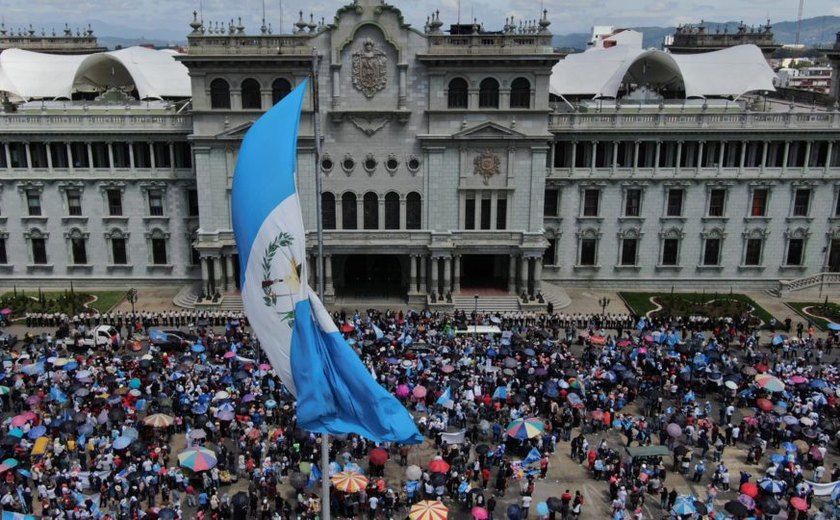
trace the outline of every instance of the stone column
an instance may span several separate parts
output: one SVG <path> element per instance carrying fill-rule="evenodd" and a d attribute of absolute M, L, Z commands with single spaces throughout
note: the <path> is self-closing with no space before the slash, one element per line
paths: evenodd
<path fill-rule="evenodd" d="M 454 293 L 459 293 L 461 290 L 460 282 L 461 284 L 461 255 L 456 255 L 454 258 L 453 288 L 452 291 Z"/>
<path fill-rule="evenodd" d="M 743 169 L 745 165 L 747 148 L 748 146 L 748 141 L 742 141 L 741 144 L 741 152 L 739 162 L 739 169 Z"/>
<path fill-rule="evenodd" d="M 496 225 L 497 215 L 498 191 L 495 190 L 491 192 L 491 207 L 490 224 L 489 228 L 493 230 L 497 229 Z"/>
<path fill-rule="evenodd" d="M 233 260 L 233 255 L 229 254 L 225 256 L 226 266 L 226 278 L 225 289 L 227 290 L 235 287 L 234 274 L 235 274 Z"/>
<path fill-rule="evenodd" d="M 114 160 L 114 156 L 112 142 L 106 142 L 108 154 L 109 164 L 109 169 L 113 170 L 115 167 Z"/>
<path fill-rule="evenodd" d="M 509 266 L 508 291 L 510 293 L 516 293 L 516 259 L 517 259 L 515 255 L 509 255 Z"/>
<path fill-rule="evenodd" d="M 409 288 L 409 293 L 414 293 L 417 289 L 417 262 L 418 258 L 414 255 L 410 255 L 409 258 L 410 273 Z"/>
<path fill-rule="evenodd" d="M 200 262 L 202 279 L 202 288 L 205 293 L 209 293 L 209 265 L 208 267 L 209 259 L 207 258 L 200 258 Z"/>
<path fill-rule="evenodd" d="M 72 151 L 72 148 L 69 142 L 65 144 L 68 163 L 68 169 L 72 172 L 75 168 Z"/>
<path fill-rule="evenodd" d="M 128 145 L 129 161 L 129 167 L 133 170 L 135 167 L 134 146 L 134 143 L 129 143 Z"/>
<path fill-rule="evenodd" d="M 634 142 L 634 146 L 633 165 L 634 170 L 638 170 L 639 158 L 640 140 L 639 142 L 638 140 Z"/>
<path fill-rule="evenodd" d="M 336 230 L 343 230 L 343 201 L 341 195 L 335 195 L 335 202 L 336 210 L 335 208 L 336 220 Z"/>
<path fill-rule="evenodd" d="M 439 293 L 439 285 L 438 281 L 439 273 L 439 258 L 431 257 L 431 291 L 434 295 Z"/>
<path fill-rule="evenodd" d="M 443 286 L 442 292 L 445 296 L 445 294 L 452 291 L 451 283 L 451 279 L 452 257 L 445 257 L 444 260 Z"/>
<path fill-rule="evenodd" d="M 405 109 L 407 96 L 406 94 L 407 90 L 407 64 L 398 64 L 399 72 L 399 82 L 398 105 L 398 109 Z"/>
<path fill-rule="evenodd" d="M 613 141 L 612 144 L 612 154 L 611 171 L 614 175 L 616 172 L 618 161 L 618 153 L 619 145 L 617 141 Z"/>
<path fill-rule="evenodd" d="M 3 151 L 5 160 L 5 164 L 10 168 L 11 168 L 11 157 L 8 143 L 4 143 L 3 146 Z M 68 146 L 69 148 L 69 143 Z"/>
<path fill-rule="evenodd" d="M 543 261 L 541 257 L 536 257 L 538 258 L 534 258 L 534 275 L 533 277 L 534 293 L 541 292 L 541 277 L 542 273 Z"/>
<path fill-rule="evenodd" d="M 786 172 L 788 168 L 788 162 L 790 147 L 790 141 L 785 141 L 784 144 L 782 163 L 782 172 Z"/>
<path fill-rule="evenodd" d="M 718 172 L 721 173 L 723 169 L 724 165 L 724 161 L 725 157 L 724 153 L 725 151 L 726 143 L 722 142 L 719 143 L 720 148 L 718 158 Z"/>
<path fill-rule="evenodd" d="M 427 271 L 427 255 L 422 255 L 418 258 L 419 262 L 419 288 L 421 293 L 426 293 L 430 290 L 428 288 Z"/>
<path fill-rule="evenodd" d="M 31 154 L 30 143 L 26 142 L 24 146 L 25 151 L 25 155 L 27 162 L 27 168 L 31 170 L 32 168 L 33 170 L 32 158 Z"/>
<path fill-rule="evenodd" d="M 463 229 L 467 229 L 466 216 L 465 208 L 466 202 L 466 195 L 465 191 L 461 190 L 458 195 L 459 197 L 459 228 Z"/>
<path fill-rule="evenodd" d="M 384 197 L 378 197 L 378 210 L 377 214 L 378 218 L 377 229 L 381 230 L 385 230 L 385 202 Z"/>
<path fill-rule="evenodd" d="M 356 198 L 356 230 L 364 230 L 364 208 L 363 201 L 364 197 L 362 196 Z"/>
<path fill-rule="evenodd" d="M 147 143 L 147 144 L 149 151 L 150 168 L 155 170 L 157 162 L 154 151 L 154 147 L 152 143 L 151 142 Z"/>
<path fill-rule="evenodd" d="M 834 142 L 832 141 L 828 141 L 827 144 L 826 159 L 826 163 L 824 169 L 824 174 L 828 174 L 830 172 L 830 168 L 833 150 L 833 146 Z"/>
<path fill-rule="evenodd" d="M 597 157 L 598 141 L 592 141 L 591 144 L 592 149 L 591 152 L 591 165 L 590 170 L 593 171 L 595 170 L 597 163 Z"/>
<path fill-rule="evenodd" d="M 519 293 L 524 291 L 528 293 L 529 289 L 528 279 L 530 259 L 524 255 L 521 257 L 520 274 L 520 288 Z"/>
<path fill-rule="evenodd" d="M 764 141 L 762 148 L 762 154 L 761 158 L 760 167 L 761 172 L 765 171 L 767 164 L 767 160 L 769 144 L 768 141 Z"/>
<path fill-rule="evenodd" d="M 655 146 L 655 152 L 654 169 L 655 173 L 659 172 L 660 165 L 660 161 L 661 149 L 662 141 L 657 139 Z"/>
<path fill-rule="evenodd" d="M 397 229 L 407 229 L 407 225 L 406 210 L 407 206 L 406 197 L 401 194 L 400 196 L 399 221 Z"/>
<path fill-rule="evenodd" d="M 676 152 L 675 171 L 679 171 L 681 167 L 681 161 L 682 153 L 683 141 L 678 141 L 677 144 Z"/>
<path fill-rule="evenodd" d="M 572 141 L 571 144 L 571 154 L 570 171 L 574 171 L 576 167 L 577 142 L 578 141 Z"/>
<path fill-rule="evenodd" d="M 702 141 L 698 141 L 697 161 L 696 166 L 698 170 L 703 167 L 703 159 L 704 147 L 705 141 L 700 140 Z"/>
<path fill-rule="evenodd" d="M 222 257 L 218 256 L 213 257 L 214 267 L 214 271 L 213 282 L 214 292 L 218 290 L 222 290 L 222 285 L 223 275 L 221 258 Z"/>
<path fill-rule="evenodd" d="M 324 265 L 325 275 L 325 295 L 333 295 L 334 293 L 333 281 L 332 264 L 332 255 L 324 255 L 324 259 L 325 267 Z"/>
<path fill-rule="evenodd" d="M 804 162 L 803 169 L 807 169 L 809 167 L 810 163 L 810 158 L 812 147 L 812 141 L 810 140 L 806 142 L 806 149 L 804 158 Z"/>
<path fill-rule="evenodd" d="M 87 152 L 88 158 L 89 169 L 93 169 L 94 165 L 92 149 L 91 143 L 87 142 L 86 145 Z"/>

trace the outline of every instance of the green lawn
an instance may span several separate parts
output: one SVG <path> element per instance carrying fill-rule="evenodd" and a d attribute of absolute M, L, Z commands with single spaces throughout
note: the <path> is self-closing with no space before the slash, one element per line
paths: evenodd
<path fill-rule="evenodd" d="M 619 295 L 633 312 L 639 315 L 644 315 L 657 308 L 649 299 L 655 298 L 663 308 L 661 312 L 679 315 L 691 314 L 704 315 L 712 317 L 731 315 L 735 310 L 745 305 L 752 307 L 754 316 L 761 320 L 766 325 L 774 318 L 766 310 L 746 295 L 734 293 L 693 293 L 645 292 L 620 292 Z M 720 303 L 717 305 L 711 305 L 707 303 L 713 300 Z"/>
<path fill-rule="evenodd" d="M 126 298 L 126 291 L 98 291 L 89 293 L 97 298 L 97 300 L 87 305 L 101 313 L 109 311 L 119 304 Z"/>
<path fill-rule="evenodd" d="M 786 305 L 792 309 L 807 321 L 813 323 L 818 328 L 825 331 L 830 320 L 819 317 L 811 316 L 805 313 L 804 309 L 811 307 L 823 307 L 824 303 L 822 302 L 786 302 Z M 835 316 L 840 316 L 840 306 L 833 303 L 828 303 L 830 311 Z M 824 314 L 820 310 L 816 310 L 817 314 Z M 812 312 L 816 311 L 813 308 Z"/>
<path fill-rule="evenodd" d="M 124 299 L 126 293 L 122 291 L 75 291 L 71 293 L 67 291 L 30 291 L 19 290 L 15 292 L 6 292 L 0 296 L 0 307 L 10 307 L 13 311 L 12 318 L 20 318 L 28 312 L 58 312 L 72 314 L 80 312 L 84 309 L 84 305 L 93 295 L 97 299 L 87 304 L 89 308 L 102 312 L 109 311 Z"/>

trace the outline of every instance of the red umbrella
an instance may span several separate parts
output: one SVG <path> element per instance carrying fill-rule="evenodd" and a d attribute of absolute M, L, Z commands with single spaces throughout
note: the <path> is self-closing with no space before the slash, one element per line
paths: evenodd
<path fill-rule="evenodd" d="M 769 400 L 765 398 L 759 398 L 756 402 L 756 406 L 763 411 L 769 411 L 774 408 L 774 404 Z"/>
<path fill-rule="evenodd" d="M 796 509 L 800 511 L 808 511 L 808 506 L 807 502 L 804 498 L 798 497 L 794 497 L 789 500 L 789 504 Z"/>
<path fill-rule="evenodd" d="M 741 494 L 746 495 L 752 498 L 757 497 L 759 492 L 757 484 L 752 482 L 749 482 L 742 484 L 740 490 Z"/>
<path fill-rule="evenodd" d="M 381 448 L 375 448 L 369 452 L 369 460 L 372 464 L 381 466 L 385 464 L 389 458 L 388 452 Z"/>
<path fill-rule="evenodd" d="M 434 473 L 446 473 L 450 470 L 450 465 L 446 461 L 442 459 L 436 458 L 431 461 L 429 465 L 429 470 Z"/>
<path fill-rule="evenodd" d="M 600 410 L 595 410 L 590 413 L 593 420 L 603 420 L 604 416 L 604 412 Z"/>
<path fill-rule="evenodd" d="M 427 394 L 427 390 L 424 386 L 420 385 L 421 386 L 417 386 L 413 389 L 412 394 L 415 398 L 420 399 L 424 398 Z"/>
<path fill-rule="evenodd" d="M 627 347 L 631 345 L 632 343 L 631 341 L 627 340 L 623 340 L 621 341 L 620 341 L 616 344 L 620 347 Z"/>
<path fill-rule="evenodd" d="M 352 332 L 355 328 L 353 325 L 349 324 L 343 324 L 345 325 L 341 325 L 340 330 L 343 333 L 347 333 Z"/>
<path fill-rule="evenodd" d="M 595 345 L 604 345 L 606 342 L 606 337 L 602 336 L 594 336 L 590 337 L 590 342 Z"/>

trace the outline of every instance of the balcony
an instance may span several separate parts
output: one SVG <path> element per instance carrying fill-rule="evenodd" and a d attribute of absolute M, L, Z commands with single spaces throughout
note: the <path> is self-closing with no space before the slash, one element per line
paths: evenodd
<path fill-rule="evenodd" d="M 551 34 L 472 34 L 470 35 L 427 35 L 428 49 L 417 54 L 419 59 L 428 58 L 437 58 L 443 56 L 454 56 L 461 57 L 473 55 L 478 56 L 521 55 L 551 55 L 559 59 L 563 55 L 555 55 L 551 42 Z"/>
<path fill-rule="evenodd" d="M 639 110 L 633 107 L 624 110 L 605 112 L 550 113 L 549 130 L 555 132 L 574 130 L 705 130 L 742 129 L 746 130 L 767 129 L 800 129 L 809 130 L 840 129 L 840 112 L 815 111 L 811 112 L 740 112 L 678 113 L 663 111 L 653 113 Z"/>
<path fill-rule="evenodd" d="M 65 111 L 74 113 L 39 112 L 31 111 L 15 113 L 0 113 L 0 133 L 28 131 L 41 132 L 72 132 L 77 133 L 110 131 L 135 133 L 147 131 L 164 131 L 189 133 L 192 129 L 192 119 L 189 115 L 167 114 L 133 114 L 122 108 L 116 107 L 107 113 L 98 110 L 94 113 L 85 113 L 81 111 L 71 110 Z"/>
<path fill-rule="evenodd" d="M 189 46 L 189 54 L 180 58 L 188 62 L 193 57 L 200 56 L 229 55 L 269 55 L 274 57 L 287 55 L 292 56 L 311 56 L 313 51 L 310 35 L 254 35 L 192 35 L 188 36 Z"/>

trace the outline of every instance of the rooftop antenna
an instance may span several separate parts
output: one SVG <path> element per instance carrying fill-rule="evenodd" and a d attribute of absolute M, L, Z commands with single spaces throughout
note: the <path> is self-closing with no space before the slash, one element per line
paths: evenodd
<path fill-rule="evenodd" d="M 283 1 L 279 0 L 279 8 L 280 12 L 279 21 L 278 33 L 282 34 L 283 29 L 284 18 L 283 5 Z"/>
<path fill-rule="evenodd" d="M 461 0 L 458 0 L 457 3 L 457 24 L 459 24 L 460 26 L 461 18 L 460 20 L 461 12 Z"/>

